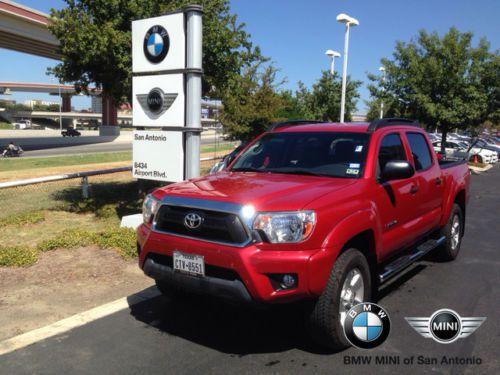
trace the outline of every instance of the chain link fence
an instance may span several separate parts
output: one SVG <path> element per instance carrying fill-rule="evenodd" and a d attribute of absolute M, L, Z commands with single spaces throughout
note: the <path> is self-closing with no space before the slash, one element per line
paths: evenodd
<path fill-rule="evenodd" d="M 0 220 L 11 216 L 44 210 L 60 210 L 76 212 L 97 212 L 106 210 L 106 206 L 111 206 L 116 210 L 120 211 L 115 213 L 121 216 L 131 213 L 137 213 L 140 208 L 143 193 L 152 188 L 166 184 L 161 182 L 152 182 L 145 185 L 133 178 L 131 170 L 107 173 L 86 176 L 85 174 L 75 177 L 46 182 L 34 183 L 18 186 L 0 188 Z M 212 166 L 222 158 L 204 158 L 200 163 L 200 170 L 202 175 L 207 174 Z"/>

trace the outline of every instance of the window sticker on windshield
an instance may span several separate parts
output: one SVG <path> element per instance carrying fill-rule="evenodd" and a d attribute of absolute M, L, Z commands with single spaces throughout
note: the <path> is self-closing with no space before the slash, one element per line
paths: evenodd
<path fill-rule="evenodd" d="M 355 168 L 359 169 L 360 168 L 360 164 L 358 163 L 350 163 L 349 166 L 351 168 Z"/>
<path fill-rule="evenodd" d="M 359 169 L 353 169 L 349 168 L 346 170 L 346 174 L 349 175 L 358 175 L 359 173 Z"/>
<path fill-rule="evenodd" d="M 357 147 L 356 145 L 355 152 L 362 152 L 363 148 L 363 147 L 362 145 L 358 145 Z"/>

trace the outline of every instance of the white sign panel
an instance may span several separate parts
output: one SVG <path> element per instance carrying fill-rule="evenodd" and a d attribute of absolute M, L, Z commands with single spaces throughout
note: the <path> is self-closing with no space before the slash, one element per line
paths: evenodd
<path fill-rule="evenodd" d="M 139 76 L 133 77 L 133 126 L 139 126 L 162 127 L 181 127 L 185 125 L 185 98 L 183 73 L 178 74 L 143 76 Z"/>
<path fill-rule="evenodd" d="M 184 26 L 184 13 L 176 13 L 132 22 L 132 51 L 133 73 L 146 72 L 155 72 L 165 70 L 185 69 L 186 41 Z"/>
<path fill-rule="evenodd" d="M 134 131 L 133 150 L 133 177 L 136 178 L 162 181 L 177 182 L 184 180 L 184 154 L 182 138 L 182 132 L 148 131 Z"/>

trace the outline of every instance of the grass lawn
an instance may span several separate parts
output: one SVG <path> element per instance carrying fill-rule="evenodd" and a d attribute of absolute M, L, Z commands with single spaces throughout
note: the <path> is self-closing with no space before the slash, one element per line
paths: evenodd
<path fill-rule="evenodd" d="M 142 199 L 138 191 L 137 181 L 131 181 L 128 172 L 128 180 L 116 181 L 101 180 L 90 185 L 91 198 L 82 199 L 80 187 L 73 180 L 73 185 L 49 184 L 32 187 L 29 192 L 15 189 L 0 189 L 0 237 L 3 241 L 0 245 L 0 266 L 27 266 L 36 262 L 39 253 L 60 248 L 70 248 L 93 245 L 106 249 L 114 249 L 125 258 L 136 256 L 136 243 L 135 232 L 131 229 L 119 228 L 120 218 L 124 215 L 141 212 Z"/>
<path fill-rule="evenodd" d="M 207 146 L 201 147 L 201 153 L 210 153 L 222 151 L 230 151 L 234 150 L 235 146 L 235 143 L 226 143 L 224 144 L 216 146 L 218 147 L 212 146 Z"/>
<path fill-rule="evenodd" d="M 14 128 L 12 124 L 3 122 L 0 122 L 0 130 L 13 130 Z"/>
<path fill-rule="evenodd" d="M 7 171 L 16 171 L 28 169 L 36 169 L 54 167 L 58 167 L 75 165 L 92 164 L 133 160 L 132 159 L 132 152 L 119 152 L 115 153 L 104 153 L 88 154 L 39 158 L 16 158 L 0 159 L 0 172 Z"/>

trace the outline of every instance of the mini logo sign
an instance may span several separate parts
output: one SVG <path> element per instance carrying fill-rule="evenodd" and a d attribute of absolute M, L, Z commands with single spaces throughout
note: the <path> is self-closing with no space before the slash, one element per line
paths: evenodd
<path fill-rule="evenodd" d="M 437 311 L 430 317 L 406 317 L 407 322 L 421 335 L 426 338 L 431 338 L 435 341 L 444 344 L 448 344 L 454 342 L 460 338 L 464 338 L 472 334 L 486 319 L 485 317 L 462 317 L 456 312 L 450 309 L 442 309 Z"/>
<path fill-rule="evenodd" d="M 164 93 L 162 89 L 158 88 L 154 88 L 147 94 L 137 94 L 136 96 L 141 106 L 147 115 L 152 115 L 155 117 L 159 116 L 168 110 L 176 99 L 178 95 L 177 93 Z"/>
<path fill-rule="evenodd" d="M 159 63 L 164 60 L 164 59 L 168 53 L 170 46 L 170 39 L 167 30 L 163 27 L 159 25 L 155 25 L 149 29 L 144 38 L 143 48 L 145 57 L 152 63 Z"/>
<path fill-rule="evenodd" d="M 199 228 L 203 221 L 203 218 L 198 214 L 194 213 L 189 213 L 185 216 L 184 220 L 184 224 L 187 228 L 192 229 L 194 229 Z"/>
<path fill-rule="evenodd" d="M 391 323 L 387 311 L 377 304 L 371 303 L 361 303 L 351 308 L 347 314 L 344 323 L 344 332 L 347 339 L 353 346 L 364 349 L 369 349 L 374 348 L 382 344 L 386 339 L 390 332 Z"/>

